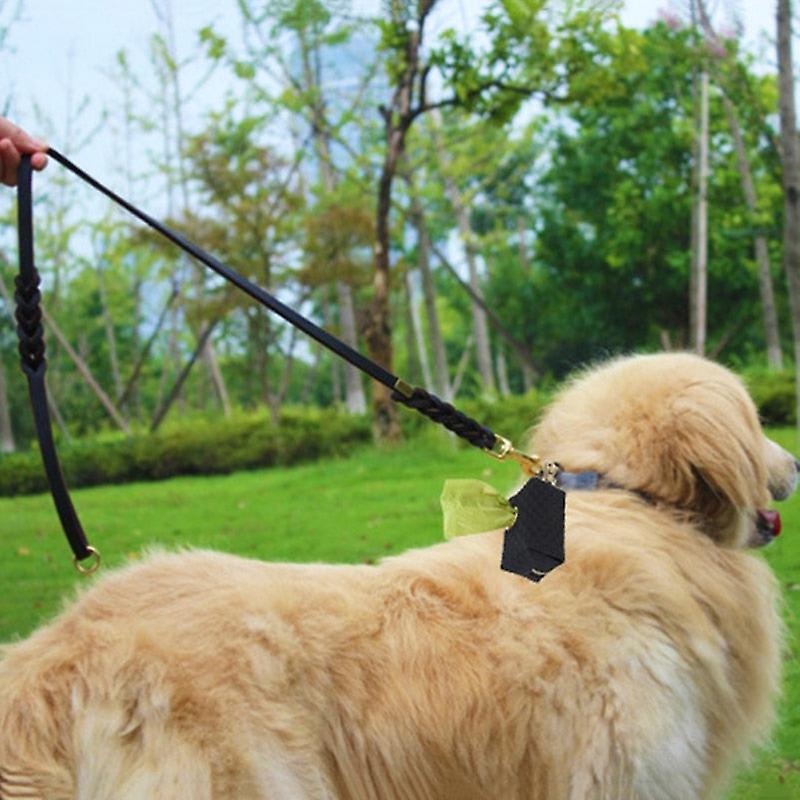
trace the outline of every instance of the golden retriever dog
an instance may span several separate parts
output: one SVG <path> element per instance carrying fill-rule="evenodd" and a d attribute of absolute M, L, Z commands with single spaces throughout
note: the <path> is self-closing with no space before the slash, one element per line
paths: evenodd
<path fill-rule="evenodd" d="M 210 552 L 161 553 L 98 580 L 49 625 L 4 651 L 0 669 L 0 797 L 51 800 L 577 800 L 686 800 L 719 796 L 734 766 L 769 729 L 779 676 L 781 642 L 776 583 L 762 559 L 748 550 L 779 532 L 778 515 L 765 507 L 792 492 L 798 475 L 794 458 L 762 435 L 754 405 L 737 377 L 718 365 L 691 355 L 665 354 L 619 359 L 575 379 L 556 399 L 533 435 L 532 450 L 570 472 L 598 472 L 597 488 L 567 493 L 566 562 L 537 583 L 499 569 L 503 531 L 466 536 L 367 566 L 271 564 Z"/>

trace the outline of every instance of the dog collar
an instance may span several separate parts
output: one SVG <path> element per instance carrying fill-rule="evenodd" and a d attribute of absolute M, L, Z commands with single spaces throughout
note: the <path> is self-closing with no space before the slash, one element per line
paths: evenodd
<path fill-rule="evenodd" d="M 559 488 L 565 491 L 576 490 L 595 490 L 601 487 L 602 476 L 599 472 L 593 471 L 571 472 L 559 469 L 555 477 L 555 485 Z M 609 488 L 617 488 L 609 486 L 605 484 Z"/>
<path fill-rule="evenodd" d="M 593 471 L 570 472 L 559 468 L 555 476 L 554 485 L 566 492 L 571 491 L 618 490 L 625 491 L 633 494 L 648 503 L 657 504 L 657 499 L 643 490 L 626 487 L 609 480 L 601 473 Z"/>

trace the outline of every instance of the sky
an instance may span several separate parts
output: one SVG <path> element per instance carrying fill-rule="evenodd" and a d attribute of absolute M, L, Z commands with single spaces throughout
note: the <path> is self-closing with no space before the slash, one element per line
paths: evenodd
<path fill-rule="evenodd" d="M 146 57 L 149 39 L 158 26 L 150 0 L 119 3 L 106 0 L 0 0 L 0 22 L 7 21 L 14 7 L 21 3 L 22 10 L 0 55 L 0 81 L 12 99 L 7 114 L 32 133 L 46 139 L 53 146 L 79 158 L 79 164 L 102 179 L 114 179 L 120 166 L 120 88 L 111 75 L 117 51 L 125 47 L 142 75 L 147 75 Z M 234 0 L 172 0 L 178 53 L 189 54 L 196 46 L 198 28 L 212 23 L 219 32 L 235 40 L 238 36 L 237 13 Z M 724 8 L 735 7 L 745 24 L 745 37 L 753 43 L 762 31 L 774 28 L 772 5 L 760 0 L 707 0 L 709 8 L 722 25 L 725 21 Z M 622 16 L 626 23 L 639 28 L 655 20 L 661 8 L 685 8 L 687 0 L 626 0 Z M 455 10 L 456 18 L 439 20 L 438 25 L 466 25 L 476 17 L 485 0 L 450 0 L 441 7 Z M 204 85 L 192 105 L 199 117 L 223 101 L 223 74 Z M 97 114 L 105 104 L 112 112 L 93 137 L 91 146 L 75 152 L 74 141 L 97 125 Z M 353 0 L 358 8 L 380 7 L 379 0 Z M 772 59 L 766 33 L 761 36 L 766 63 Z M 72 134 L 65 129 L 69 108 L 76 117 Z M 74 113 L 86 101 L 86 110 Z"/>
<path fill-rule="evenodd" d="M 38 104 L 52 118 L 61 120 L 68 95 L 74 100 L 84 94 L 100 99 L 118 95 L 108 71 L 117 51 L 125 47 L 133 53 L 146 51 L 148 39 L 157 24 L 150 3 L 146 1 L 118 3 L 105 0 L 74 0 L 70 2 L 55 0 L 22 0 L 22 17 L 13 28 L 10 43 L 12 50 L 0 66 L 0 80 L 13 89 L 15 98 L 14 109 L 20 123 L 35 129 L 36 118 L 31 105 Z M 195 42 L 197 29 L 213 21 L 223 32 L 235 35 L 235 3 L 231 0 L 172 0 L 179 51 L 188 52 Z M 761 29 L 770 29 L 774 27 L 772 5 L 761 0 L 709 0 L 709 8 L 717 10 L 720 20 L 725 16 L 719 10 L 732 6 L 738 9 L 745 23 L 746 36 L 752 41 Z M 626 0 L 622 17 L 626 23 L 639 27 L 656 19 L 660 8 L 685 5 L 685 0 Z M 463 20 L 474 14 L 481 4 L 480 0 L 451 0 L 450 6 L 457 6 Z M 0 0 L 0 19 L 8 19 L 10 8 L 19 0 Z M 367 0 L 361 0 L 361 6 L 373 5 Z"/>

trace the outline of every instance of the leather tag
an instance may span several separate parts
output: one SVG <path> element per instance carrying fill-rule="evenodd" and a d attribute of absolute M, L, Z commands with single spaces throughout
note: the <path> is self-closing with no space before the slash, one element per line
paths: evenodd
<path fill-rule="evenodd" d="M 564 545 L 565 493 L 556 487 L 537 478 L 531 478 L 509 501 L 518 511 L 517 518 L 513 525 L 505 531 L 501 569 L 512 572 L 535 582 L 539 581 L 549 572 L 563 563 L 565 558 Z"/>

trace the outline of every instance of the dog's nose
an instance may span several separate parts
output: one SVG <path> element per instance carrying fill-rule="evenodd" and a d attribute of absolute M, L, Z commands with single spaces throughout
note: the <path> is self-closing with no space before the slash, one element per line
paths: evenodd
<path fill-rule="evenodd" d="M 800 472 L 800 459 L 799 461 L 796 457 L 794 461 L 795 467 L 797 472 Z"/>

